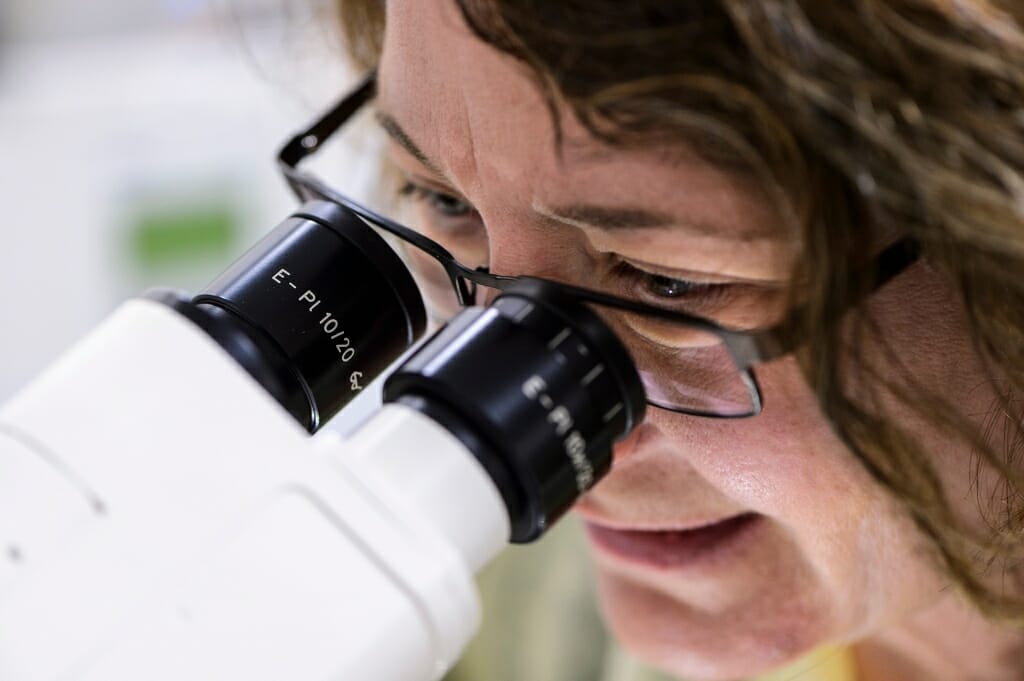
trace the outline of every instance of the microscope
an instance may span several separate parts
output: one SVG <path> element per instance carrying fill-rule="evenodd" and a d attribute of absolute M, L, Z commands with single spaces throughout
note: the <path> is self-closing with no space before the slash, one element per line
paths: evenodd
<path fill-rule="evenodd" d="M 127 302 L 0 409 L 0 679 L 7 681 L 423 681 L 440 678 L 456 660 L 479 624 L 480 607 L 473 575 L 509 543 L 534 541 L 610 468 L 612 445 L 643 419 L 643 388 L 626 350 L 593 312 L 542 281 L 525 278 L 492 300 L 464 309 L 395 367 L 393 363 L 424 336 L 427 313 L 413 278 L 397 253 L 356 214 L 335 203 L 313 200 L 300 208 L 198 295 L 157 289 Z M 347 438 L 319 429 L 371 381 L 386 372 L 383 405 Z"/>

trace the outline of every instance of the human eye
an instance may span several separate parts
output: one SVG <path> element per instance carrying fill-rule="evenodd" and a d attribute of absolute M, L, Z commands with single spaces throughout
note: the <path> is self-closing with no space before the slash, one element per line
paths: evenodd
<path fill-rule="evenodd" d="M 677 312 L 700 317 L 732 330 L 747 332 L 767 328 L 780 322 L 786 308 L 787 289 L 781 282 L 719 278 L 710 275 L 705 279 L 654 267 L 643 266 L 619 260 L 613 268 L 613 287 L 623 297 L 672 312 Z M 667 345 L 682 345 L 677 336 L 678 326 L 674 323 L 631 314 L 629 325 L 643 335 Z"/>
<path fill-rule="evenodd" d="M 432 211 L 447 218 L 467 216 L 473 212 L 472 207 L 466 202 L 451 194 L 438 191 L 410 182 L 403 183 L 399 191 L 400 196 L 406 197 L 423 204 Z"/>
<path fill-rule="evenodd" d="M 408 225 L 446 248 L 462 263 L 472 267 L 487 265 L 488 256 L 488 244 L 486 228 L 479 213 L 471 204 L 454 193 L 432 185 L 408 179 L 399 188 L 399 197 L 410 201 L 415 218 Z"/>
<path fill-rule="evenodd" d="M 725 304 L 734 287 L 733 284 L 718 282 L 705 282 L 671 276 L 664 273 L 649 271 L 628 262 L 622 261 L 615 267 L 615 274 L 628 297 L 643 302 L 666 309 L 704 316 L 711 316 Z"/>

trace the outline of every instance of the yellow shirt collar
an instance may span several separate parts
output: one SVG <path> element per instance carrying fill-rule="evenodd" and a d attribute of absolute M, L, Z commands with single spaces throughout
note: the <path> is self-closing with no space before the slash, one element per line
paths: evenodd
<path fill-rule="evenodd" d="M 747 681 L 858 681 L 854 656 L 850 649 L 824 645 L 784 667 L 767 674 L 759 676 Z M 606 657 L 602 681 L 678 681 L 677 677 L 672 677 L 642 665 L 616 644 L 612 644 Z"/>
<path fill-rule="evenodd" d="M 752 681 L 856 681 L 857 677 L 854 655 L 849 648 L 827 647 L 821 647 L 787 666 L 767 674 L 758 677 Z"/>

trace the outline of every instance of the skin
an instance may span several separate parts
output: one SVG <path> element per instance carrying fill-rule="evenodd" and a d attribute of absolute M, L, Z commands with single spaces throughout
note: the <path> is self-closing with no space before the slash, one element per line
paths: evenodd
<path fill-rule="evenodd" d="M 792 358 L 782 358 L 756 369 L 767 406 L 758 417 L 740 420 L 693 418 L 650 408 L 646 421 L 616 449 L 613 470 L 576 508 L 587 522 L 622 529 L 678 529 L 747 513 L 760 514 L 742 541 L 710 562 L 678 569 L 637 564 L 598 547 L 593 550 L 604 614 L 616 637 L 642 659 L 686 678 L 727 679 L 764 672 L 825 643 L 854 643 L 864 679 L 920 679 L 1020 678 L 1011 660 L 1021 635 L 992 626 L 958 600 L 898 503 L 873 481 L 831 431 Z M 388 2 L 387 30 L 379 78 L 378 108 L 385 121 L 397 123 L 424 158 L 394 140 L 390 155 L 406 178 L 471 205 L 486 237 L 471 249 L 497 272 L 539 275 L 601 287 L 608 283 L 613 262 L 623 261 L 661 274 L 707 282 L 743 282 L 745 293 L 720 313 L 735 323 L 753 325 L 777 317 L 789 269 L 799 249 L 764 193 L 751 183 L 718 170 L 681 148 L 670 150 L 614 150 L 591 138 L 569 114 L 562 117 L 566 141 L 561 158 L 555 151 L 553 124 L 533 83 L 518 64 L 473 37 L 448 1 Z M 966 413 L 984 413 L 991 398 L 969 349 L 959 310 L 937 275 L 919 263 L 869 300 L 888 341 L 923 384 L 963 395 Z M 961 512 L 972 520 L 977 514 L 969 489 L 970 452 L 892 403 L 882 405 L 936 452 L 936 464 Z M 557 208 L 580 202 L 610 207 L 647 207 L 673 217 L 666 226 L 602 228 L 550 217 Z M 658 329 L 634 328 L 623 331 L 654 338 Z M 955 655 L 968 644 L 972 656 Z"/>

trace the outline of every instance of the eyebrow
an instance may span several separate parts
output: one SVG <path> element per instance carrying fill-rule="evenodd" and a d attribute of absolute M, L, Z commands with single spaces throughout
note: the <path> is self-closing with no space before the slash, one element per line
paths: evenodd
<path fill-rule="evenodd" d="M 588 204 L 575 204 L 551 208 L 534 203 L 533 210 L 542 217 L 576 227 L 587 227 L 610 231 L 624 229 L 682 227 L 689 231 L 705 236 L 719 236 L 723 232 L 719 226 L 689 222 L 683 223 L 674 215 L 648 209 L 629 207 L 610 207 Z M 390 138 L 434 174 L 442 178 L 447 176 L 422 150 L 412 139 L 393 116 L 378 109 L 375 113 L 375 118 Z M 747 230 L 737 236 L 745 242 L 774 237 L 770 232 Z"/>
<path fill-rule="evenodd" d="M 609 207 L 587 204 L 574 204 L 558 207 L 548 207 L 534 202 L 533 209 L 541 217 L 579 228 L 594 228 L 607 231 L 644 228 L 681 230 L 703 237 L 727 237 L 745 242 L 779 239 L 779 234 L 769 228 L 747 227 L 740 229 L 731 229 L 719 224 L 683 219 L 674 214 L 649 209 L 626 207 Z"/>
<path fill-rule="evenodd" d="M 646 209 L 627 207 L 609 207 L 587 204 L 574 204 L 551 208 L 534 203 L 533 210 L 543 217 L 577 227 L 589 227 L 606 230 L 641 228 L 663 228 L 677 224 L 679 219 L 670 214 Z"/>
<path fill-rule="evenodd" d="M 440 177 L 446 176 L 419 147 L 392 116 L 378 109 L 375 113 L 375 118 L 389 137 L 429 170 Z"/>

